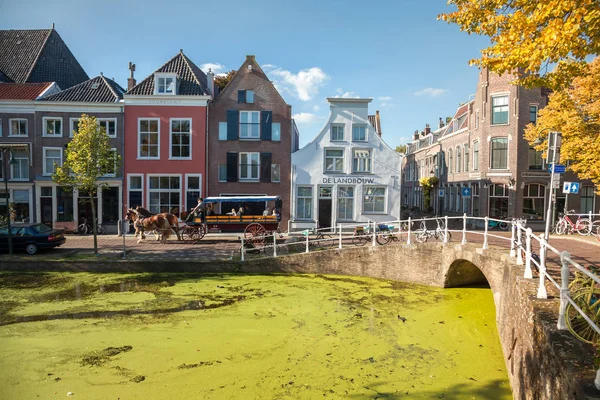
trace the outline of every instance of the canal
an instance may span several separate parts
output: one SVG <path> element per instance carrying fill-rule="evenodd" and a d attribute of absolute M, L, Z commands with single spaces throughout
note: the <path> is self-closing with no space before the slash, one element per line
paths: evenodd
<path fill-rule="evenodd" d="M 234 275 L 44 273 L 30 274 L 0 274 L 0 399 L 53 399 L 69 397 L 83 399 L 206 399 L 337 398 L 360 399 L 381 398 L 512 399 L 512 395 L 497 332 L 492 294 L 488 287 L 442 289 L 368 278 L 315 275 Z"/>

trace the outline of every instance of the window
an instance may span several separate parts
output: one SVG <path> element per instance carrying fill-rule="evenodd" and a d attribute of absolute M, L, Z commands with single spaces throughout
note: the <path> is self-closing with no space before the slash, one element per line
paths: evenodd
<path fill-rule="evenodd" d="M 107 173 L 103 175 L 107 177 L 112 177 L 116 176 L 117 166 L 117 149 L 115 148 L 111 148 L 113 149 L 110 149 L 113 162 L 108 169 Z"/>
<path fill-rule="evenodd" d="M 176 85 L 176 76 L 172 74 L 167 75 L 155 75 L 155 94 L 176 95 L 175 83 Z"/>
<path fill-rule="evenodd" d="M 384 213 L 385 207 L 386 187 L 374 187 L 364 186 L 363 207 L 363 212 L 368 213 Z"/>
<path fill-rule="evenodd" d="M 476 130 L 479 129 L 479 111 L 476 111 L 475 114 L 475 128 Z"/>
<path fill-rule="evenodd" d="M 171 158 L 191 159 L 191 119 L 171 119 L 170 123 L 171 129 L 170 133 L 171 141 Z"/>
<path fill-rule="evenodd" d="M 0 119 L 0 138 L 2 135 L 2 119 Z"/>
<path fill-rule="evenodd" d="M 155 213 L 162 213 L 166 212 L 178 215 L 179 213 L 180 201 L 180 176 L 149 176 L 149 211 Z"/>
<path fill-rule="evenodd" d="M 350 186 L 338 186 L 338 220 L 353 220 L 354 200 L 354 187 Z"/>
<path fill-rule="evenodd" d="M 254 103 L 254 94 L 253 90 L 238 90 L 238 102 L 241 103 Z"/>
<path fill-rule="evenodd" d="M 271 164 L 271 182 L 278 183 L 280 182 L 280 165 L 278 164 Z"/>
<path fill-rule="evenodd" d="M 28 120 L 24 119 L 10 119 L 9 121 L 9 125 L 10 129 L 9 132 L 9 136 L 28 136 Z"/>
<path fill-rule="evenodd" d="M 260 111 L 240 111 L 240 130 L 239 137 L 242 139 L 260 139 Z"/>
<path fill-rule="evenodd" d="M 18 163 L 11 166 L 11 180 L 29 180 L 29 152 L 23 149 L 13 150 L 12 155 L 13 159 Z"/>
<path fill-rule="evenodd" d="M 259 180 L 260 160 L 260 153 L 240 153 L 240 172 L 239 176 L 241 180 Z"/>
<path fill-rule="evenodd" d="M 281 124 L 279 123 L 272 123 L 272 133 L 271 140 L 274 141 L 280 141 L 281 139 Z"/>
<path fill-rule="evenodd" d="M 369 173 L 372 172 L 371 150 L 362 149 L 354 149 L 353 152 L 353 172 Z"/>
<path fill-rule="evenodd" d="M 530 105 L 529 118 L 531 123 L 535 125 L 537 122 L 538 106 L 536 105 Z"/>
<path fill-rule="evenodd" d="M 448 149 L 449 159 L 448 168 L 448 172 L 451 173 L 453 172 L 453 154 L 452 149 Z"/>
<path fill-rule="evenodd" d="M 469 146 L 470 145 L 466 144 L 464 146 L 464 171 L 467 172 L 469 171 L 470 160 L 469 157 Z"/>
<path fill-rule="evenodd" d="M 543 166 L 542 152 L 538 151 L 534 148 L 530 146 L 528 155 L 529 169 L 532 170 L 542 170 Z"/>
<path fill-rule="evenodd" d="M 0 179 L 4 180 L 3 172 L 4 174 L 4 161 L 3 157 L 4 151 L 0 151 Z M 2 197 L 3 196 L 0 196 L 0 200 Z"/>
<path fill-rule="evenodd" d="M 62 118 L 55 118 L 43 117 L 43 127 L 42 136 L 53 137 L 62 137 Z"/>
<path fill-rule="evenodd" d="M 218 181 L 221 182 L 227 182 L 227 164 L 219 164 L 218 169 Z"/>
<path fill-rule="evenodd" d="M 544 219 L 545 190 L 545 186 L 538 184 L 529 184 L 524 186 L 523 193 L 523 208 L 522 213 L 524 218 L 536 220 L 540 220 Z"/>
<path fill-rule="evenodd" d="M 79 123 L 79 118 L 70 118 L 70 126 L 69 137 L 73 137 L 74 133 L 78 133 Z"/>
<path fill-rule="evenodd" d="M 502 219 L 508 217 L 508 195 L 509 191 L 507 185 L 501 184 L 490 184 L 488 189 L 489 191 L 489 217 L 494 218 Z"/>
<path fill-rule="evenodd" d="M 325 149 L 325 172 L 343 172 L 344 168 L 344 150 L 340 149 Z"/>
<path fill-rule="evenodd" d="M 44 161 L 43 166 L 43 175 L 48 176 L 52 174 L 56 171 L 56 166 L 62 166 L 62 148 L 44 147 L 43 150 L 43 157 Z"/>
<path fill-rule="evenodd" d="M 474 141 L 473 144 L 473 170 L 476 171 L 479 169 L 479 143 L 478 141 Z"/>
<path fill-rule="evenodd" d="M 29 198 L 30 190 L 18 190 L 14 189 L 12 195 L 12 201 L 14 204 L 14 208 L 16 216 L 16 221 L 22 221 L 30 219 L 29 209 L 30 211 L 30 203 Z"/>
<path fill-rule="evenodd" d="M 504 95 L 500 96 L 496 96 L 492 97 L 492 125 L 501 124 L 507 124 L 508 122 L 509 109 L 508 102 L 508 95 Z"/>
<path fill-rule="evenodd" d="M 472 202 L 472 216 L 478 217 L 480 208 L 479 205 L 480 188 L 479 184 L 475 183 L 474 182 L 471 186 Z"/>
<path fill-rule="evenodd" d="M 330 140 L 333 141 L 343 141 L 344 139 L 344 125 L 331 125 L 331 136 Z"/>
<path fill-rule="evenodd" d="M 193 175 L 189 174 L 191 175 L 186 175 L 186 201 L 185 210 L 189 210 L 197 205 L 197 199 L 201 197 L 201 179 L 202 181 L 201 175 Z"/>
<path fill-rule="evenodd" d="M 455 202 L 455 210 L 456 212 L 460 212 L 461 210 L 461 199 L 462 193 L 461 186 L 459 185 L 457 185 L 455 189 L 456 189 L 455 192 L 456 197 Z"/>
<path fill-rule="evenodd" d="M 462 152 L 460 146 L 456 147 L 456 172 L 459 173 L 461 172 L 462 154 Z"/>
<path fill-rule="evenodd" d="M 593 212 L 594 189 L 594 187 L 590 186 L 583 186 L 581 189 L 581 204 L 580 213 L 586 213 Z"/>
<path fill-rule="evenodd" d="M 366 126 L 362 125 L 353 125 L 352 129 L 353 131 L 353 141 L 366 141 Z"/>
<path fill-rule="evenodd" d="M 74 220 L 74 201 L 73 190 L 71 189 L 60 187 L 56 187 L 56 213 L 58 222 L 70 222 Z"/>
<path fill-rule="evenodd" d="M 117 123 L 115 118 L 105 119 L 107 118 L 98 118 L 97 120 L 100 127 L 104 128 L 107 135 L 112 138 L 116 138 L 117 135 L 116 130 L 116 125 Z"/>
<path fill-rule="evenodd" d="M 139 205 L 142 206 L 143 180 L 141 175 L 129 175 L 129 179 L 128 190 L 129 194 L 128 203 L 129 207 L 134 208 Z"/>
<path fill-rule="evenodd" d="M 299 219 L 312 219 L 312 208 L 313 210 L 312 201 L 312 187 L 297 187 L 297 196 L 296 205 L 297 203 L 296 218 Z"/>
<path fill-rule="evenodd" d="M 227 140 L 227 122 L 219 122 L 218 129 L 218 139 L 221 140 Z"/>
<path fill-rule="evenodd" d="M 491 169 L 507 169 L 508 143 L 508 138 L 491 138 Z"/>
<path fill-rule="evenodd" d="M 159 131 L 159 119 L 139 119 L 138 148 L 138 158 L 156 159 L 160 158 L 159 146 L 160 142 Z"/>

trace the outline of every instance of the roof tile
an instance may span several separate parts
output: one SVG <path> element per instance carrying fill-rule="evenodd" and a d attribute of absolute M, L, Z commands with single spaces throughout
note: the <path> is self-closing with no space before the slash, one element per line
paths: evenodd
<path fill-rule="evenodd" d="M 34 100 L 40 96 L 53 83 L 0 83 L 0 100 Z"/>
<path fill-rule="evenodd" d="M 123 97 L 125 90 L 113 80 L 100 75 L 68 89 L 45 97 L 40 100 L 48 101 L 71 102 L 112 103 L 120 101 Z"/>

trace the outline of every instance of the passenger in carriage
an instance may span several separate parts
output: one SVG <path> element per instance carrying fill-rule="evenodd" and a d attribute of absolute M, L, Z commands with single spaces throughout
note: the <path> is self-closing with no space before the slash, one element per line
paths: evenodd
<path fill-rule="evenodd" d="M 235 210 L 235 209 L 232 208 L 230 212 L 226 213 L 226 215 L 232 216 L 236 216 L 237 214 Z"/>
<path fill-rule="evenodd" d="M 263 215 L 263 216 L 267 216 L 271 215 L 271 211 L 270 207 L 268 207 L 264 210 Z"/>

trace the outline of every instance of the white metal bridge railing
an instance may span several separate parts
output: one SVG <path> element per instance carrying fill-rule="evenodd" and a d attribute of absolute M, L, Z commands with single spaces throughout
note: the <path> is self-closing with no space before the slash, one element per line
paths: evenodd
<path fill-rule="evenodd" d="M 537 298 L 544 299 L 548 297 L 546 285 L 550 283 L 560 292 L 557 329 L 567 330 L 566 312 L 568 304 L 580 314 L 594 331 L 600 335 L 600 328 L 597 323 L 600 311 L 596 311 L 595 318 L 588 316 L 574 297 L 569 288 L 569 284 L 575 274 L 580 273 L 593 281 L 589 291 L 595 290 L 594 286 L 600 285 L 600 278 L 589 270 L 572 259 L 570 252 L 558 250 L 548 243 L 543 233 L 537 237 L 527 225 L 525 220 L 515 220 L 509 221 L 485 217 L 469 217 L 465 215 L 456 217 L 443 217 L 399 220 L 384 222 L 374 222 L 355 224 L 340 224 L 334 228 L 323 228 L 303 231 L 301 236 L 294 236 L 282 242 L 279 234 L 241 238 L 241 262 L 249 256 L 264 253 L 269 256 L 278 257 L 291 251 L 307 253 L 327 249 L 341 249 L 370 243 L 371 246 L 392 242 L 412 244 L 414 239 L 424 234 L 424 230 L 437 233 L 436 237 L 444 243 L 448 243 L 452 233 L 461 235 L 461 245 L 481 241 L 483 250 L 489 249 L 490 238 L 497 240 L 495 245 L 509 249 L 510 256 L 516 258 L 516 265 L 524 265 L 524 278 L 533 279 L 533 268 L 537 269 L 538 283 Z M 560 265 L 560 276 L 552 276 L 548 271 L 549 255 L 554 255 Z M 510 236 L 490 232 L 491 227 L 501 226 L 506 223 L 511 231 Z M 483 223 L 483 230 L 467 230 L 469 223 L 477 225 Z M 595 385 L 600 391 L 600 368 L 596 373 Z M 456 222 L 463 229 L 449 229 L 450 222 Z M 428 223 L 436 223 L 437 227 L 433 230 L 426 228 Z M 593 297 L 597 303 L 594 307 L 599 310 L 600 298 Z M 413 229 L 416 222 L 421 224 L 420 229 Z M 539 250 L 539 257 L 534 251 L 534 247 Z"/>

